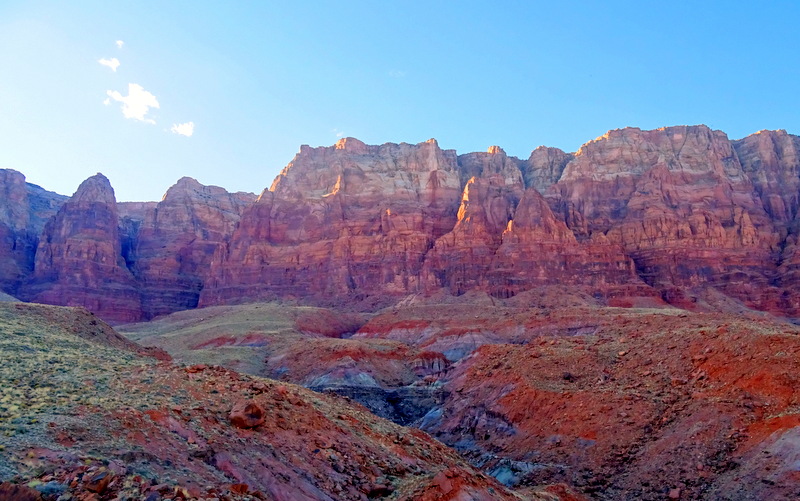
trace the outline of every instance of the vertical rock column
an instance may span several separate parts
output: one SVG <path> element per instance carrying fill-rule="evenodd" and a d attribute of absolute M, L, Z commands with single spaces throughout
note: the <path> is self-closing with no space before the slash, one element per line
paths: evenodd
<path fill-rule="evenodd" d="M 37 248 L 33 275 L 21 289 L 20 295 L 22 299 L 49 304 L 85 307 L 105 320 L 119 323 L 136 321 L 142 319 L 142 304 L 137 285 L 122 256 L 118 222 L 118 214 L 114 192 L 107 178 L 100 173 L 84 181 L 75 193 L 45 226 Z"/>

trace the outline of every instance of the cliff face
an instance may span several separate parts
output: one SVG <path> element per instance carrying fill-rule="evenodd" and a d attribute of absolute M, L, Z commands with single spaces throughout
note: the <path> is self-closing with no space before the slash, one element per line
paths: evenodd
<path fill-rule="evenodd" d="M 800 252 L 798 248 L 798 237 L 800 233 L 800 221 L 798 217 L 798 197 L 800 197 L 800 137 L 787 134 L 785 130 L 777 131 L 762 131 L 733 143 L 736 152 L 762 203 L 764 210 L 784 239 L 781 243 L 782 251 L 778 260 L 777 272 L 774 283 L 782 294 L 778 310 L 796 317 L 800 312 Z"/>
<path fill-rule="evenodd" d="M 31 258 L 33 254 L 31 247 L 32 242 L 27 227 L 29 223 L 29 213 L 25 208 L 28 204 L 28 195 L 25 186 L 25 179 L 22 174 L 12 170 L 2 169 L 0 173 L 0 278 L 4 285 L 3 290 L 14 293 L 25 273 L 32 268 Z"/>
<path fill-rule="evenodd" d="M 533 188 L 542 193 L 559 180 L 568 162 L 573 158 L 573 154 L 568 154 L 557 148 L 553 148 L 541 146 L 533 151 L 528 159 L 522 166 L 526 186 Z"/>
<path fill-rule="evenodd" d="M 234 232 L 227 248 L 216 257 L 200 299 L 202 305 L 261 298 L 292 297 L 339 301 L 370 296 L 394 297 L 420 290 L 420 274 L 425 256 L 435 240 L 453 227 L 461 191 L 456 152 L 440 149 L 434 139 L 417 145 L 401 144 L 370 146 L 348 137 L 329 148 L 310 148 L 305 146 L 258 201 L 244 212 L 239 226 Z"/>
<path fill-rule="evenodd" d="M 485 178 L 472 177 L 466 184 L 457 214 L 457 220 L 453 229 L 436 240 L 432 249 L 426 254 L 423 272 L 427 288 L 431 290 L 441 287 L 446 288 L 451 294 L 460 295 L 469 290 L 486 286 L 488 273 L 496 253 L 502 242 L 503 232 L 513 218 L 515 209 L 523 193 L 522 183 L 512 179 L 510 185 L 501 175 L 495 174 Z"/>
<path fill-rule="evenodd" d="M 764 195 L 760 195 L 744 168 L 732 144 L 722 132 L 709 130 L 705 125 L 644 131 L 636 129 L 616 130 L 583 146 L 565 168 L 560 181 L 549 189 L 548 193 L 578 238 L 588 238 L 599 233 L 606 235 L 609 241 L 619 244 L 634 261 L 639 274 L 648 284 L 659 287 L 669 299 L 674 287 L 713 286 L 757 309 L 775 308 L 778 293 L 772 287 L 780 252 L 780 244 L 785 236 L 782 222 L 773 220 L 765 210 L 763 196 L 771 196 L 768 184 L 763 182 Z"/>
<path fill-rule="evenodd" d="M 126 260 L 141 290 L 145 318 L 196 307 L 206 273 L 216 250 L 233 231 L 244 207 L 255 201 L 255 195 L 242 193 L 231 194 L 219 187 L 203 185 L 191 178 L 184 177 L 168 190 L 161 201 L 153 207 L 132 207 L 128 219 L 130 247 Z"/>
<path fill-rule="evenodd" d="M 141 296 L 133 276 L 127 268 L 122 253 L 115 196 L 109 181 L 100 173 L 83 182 L 75 193 L 46 224 L 36 251 L 34 271 L 32 276 L 20 290 L 20 298 L 30 301 L 69 306 L 82 306 L 112 321 L 120 322 L 141 320 L 142 316 Z"/>
<path fill-rule="evenodd" d="M 262 195 L 234 194 L 183 177 L 158 203 L 113 204 L 113 191 L 83 188 L 47 227 L 35 253 L 36 271 L 31 273 L 39 225 L 59 203 L 35 192 L 18 173 L 3 170 L 0 224 L 0 279 L 6 292 L 16 293 L 18 284 L 27 280 L 22 296 L 62 304 L 51 284 L 64 282 L 61 269 L 76 270 L 81 259 L 95 262 L 90 281 L 85 270 L 77 274 L 91 288 L 108 272 L 112 283 L 135 289 L 127 300 L 143 319 L 190 307 L 277 298 L 295 298 L 319 304 L 358 304 L 365 309 L 391 304 L 410 294 L 432 294 L 444 289 L 455 296 L 476 289 L 504 299 L 544 285 L 575 286 L 611 304 L 634 304 L 625 297 L 642 297 L 690 308 L 698 307 L 709 290 L 747 306 L 793 316 L 800 315 L 800 236 L 800 139 L 783 131 L 763 131 L 735 142 L 704 126 L 681 126 L 648 131 L 631 128 L 612 131 L 570 154 L 554 148 L 538 147 L 527 160 L 510 157 L 499 147 L 458 156 L 435 143 L 367 145 L 353 138 L 341 139 L 334 147 L 304 147 Z M 102 242 L 102 251 L 72 255 L 85 241 Z"/>
<path fill-rule="evenodd" d="M 0 169 L 0 289 L 13 294 L 33 268 L 35 252 L 39 235 L 45 223 L 58 209 L 66 198 L 25 182 L 25 176 L 17 171 L 6 169 Z"/>
<path fill-rule="evenodd" d="M 139 320 L 196 306 L 205 274 L 216 249 L 232 232 L 244 207 L 255 201 L 255 195 L 247 193 L 230 193 L 219 187 L 205 186 L 190 178 L 183 178 L 169 190 L 161 202 L 131 202 L 117 203 L 110 182 L 102 174 L 87 179 L 70 199 L 25 183 L 23 174 L 4 169 L 0 174 L 0 187 L 4 195 L 0 201 L 0 279 L 3 289 L 26 300 L 62 305 L 84 306 L 106 319 L 115 323 Z"/>
<path fill-rule="evenodd" d="M 611 244 L 602 236 L 580 243 L 564 222 L 554 214 L 541 194 L 532 187 L 525 189 L 525 173 L 548 173 L 553 163 L 539 162 L 536 169 L 526 168 L 526 164 L 510 158 L 498 147 L 491 147 L 487 153 L 475 153 L 459 157 L 461 170 L 471 176 L 465 187 L 454 228 L 437 240 L 425 259 L 424 273 L 429 292 L 441 286 L 457 296 L 475 288 L 485 290 L 495 297 L 507 298 L 538 286 L 564 283 L 593 286 L 608 292 L 610 286 L 641 284 L 633 271 L 633 265 L 620 246 Z M 546 184 L 544 176 L 536 178 L 539 186 Z"/>
<path fill-rule="evenodd" d="M 496 297 L 508 297 L 541 285 L 568 284 L 587 286 L 599 294 L 610 296 L 636 291 L 635 295 L 656 296 L 636 274 L 633 260 L 625 254 L 623 246 L 600 233 L 577 238 L 561 213 L 554 213 L 537 189 L 552 186 L 573 158 L 557 149 L 538 148 L 527 162 L 509 156 L 495 145 L 486 152 L 455 156 L 454 152 L 440 150 L 434 141 L 413 145 L 368 146 L 350 137 L 329 148 L 304 148 L 253 207 L 243 213 L 241 224 L 212 264 L 210 277 L 201 294 L 200 305 L 279 297 L 315 298 L 333 304 L 373 298 L 374 302 L 416 293 L 432 293 L 442 288 L 457 296 L 473 289 L 486 290 Z"/>

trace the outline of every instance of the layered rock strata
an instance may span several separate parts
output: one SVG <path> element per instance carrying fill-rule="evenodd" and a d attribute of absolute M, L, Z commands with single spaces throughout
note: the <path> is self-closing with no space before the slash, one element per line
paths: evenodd
<path fill-rule="evenodd" d="M 142 316 L 141 294 L 134 278 L 123 258 L 118 223 L 119 219 L 114 192 L 107 178 L 100 173 L 85 180 L 75 193 L 46 224 L 37 248 L 34 271 L 31 277 L 21 289 L 21 299 L 37 302 L 70 306 L 82 306 L 116 322 L 127 322 L 140 320 Z"/>
<path fill-rule="evenodd" d="M 89 238 L 109 238 L 107 261 L 112 283 L 120 283 L 118 274 L 131 275 L 142 306 L 129 318 L 148 318 L 196 306 L 284 298 L 319 304 L 369 309 L 390 305 L 409 295 L 482 291 L 500 299 L 545 286 L 577 286 L 612 305 L 639 304 L 635 297 L 694 309 L 715 294 L 721 301 L 792 316 L 800 315 L 798 238 L 800 193 L 800 139 L 783 131 L 763 131 L 735 142 L 706 126 L 680 126 L 648 131 L 631 128 L 614 130 L 571 153 L 539 146 L 526 161 L 508 155 L 499 147 L 459 156 L 435 143 L 368 145 L 349 137 L 330 147 L 304 147 L 260 197 L 202 185 L 189 178 L 181 179 L 160 202 L 118 204 L 116 232 L 109 218 L 106 230 Z M 22 297 L 65 304 L 67 299 L 41 293 L 57 280 L 48 261 L 54 225 L 45 231 L 46 246 L 39 245 L 37 226 L 59 203 L 36 192 L 17 172 L 3 171 L 4 200 L 0 201 L 0 277 L 5 291 L 14 295 L 24 282 Z M 74 220 L 98 218 L 89 205 L 72 204 L 68 216 Z M 41 259 L 44 270 L 31 270 Z"/>
<path fill-rule="evenodd" d="M 234 300 L 285 297 L 328 299 L 339 301 L 368 296 L 402 296 L 421 289 L 420 274 L 426 254 L 436 239 L 452 229 L 461 192 L 457 159 L 454 151 L 440 149 L 434 139 L 417 145 L 393 144 L 370 146 L 349 137 L 328 148 L 310 148 L 305 146 L 254 205 L 246 210 L 226 249 L 215 258 L 200 300 L 201 306 Z"/>
<path fill-rule="evenodd" d="M 526 163 L 508 155 L 495 145 L 486 152 L 455 156 L 454 152 L 440 149 L 434 141 L 413 145 L 368 146 L 350 137 L 329 148 L 303 148 L 256 204 L 243 214 L 242 222 L 213 263 L 210 276 L 201 295 L 201 306 L 246 298 L 308 297 L 341 302 L 373 297 L 396 297 L 416 293 L 431 293 L 443 287 L 456 296 L 473 289 L 487 290 L 496 297 L 508 297 L 535 287 L 566 282 L 594 286 L 605 295 L 618 286 L 649 295 L 654 295 L 636 275 L 632 259 L 625 255 L 621 246 L 600 234 L 580 242 L 534 188 L 526 185 L 526 177 L 539 187 L 548 186 L 572 157 L 553 149 L 537 148 Z"/>
<path fill-rule="evenodd" d="M 233 231 L 244 208 L 255 201 L 255 195 L 248 193 L 230 193 L 220 187 L 203 185 L 191 178 L 184 177 L 168 190 L 161 201 L 154 207 L 132 208 L 128 221 L 130 232 L 130 249 L 126 258 L 142 292 L 143 312 L 147 319 L 163 314 L 196 307 L 205 276 L 217 247 L 222 244 Z"/>
<path fill-rule="evenodd" d="M 24 174 L 8 169 L 0 169 L 0 290 L 14 294 L 22 282 L 32 272 L 34 257 L 39 235 L 46 221 L 54 214 L 67 198 L 45 190 L 38 186 L 26 182 Z"/>
<path fill-rule="evenodd" d="M 631 128 L 613 131 L 583 146 L 566 166 L 559 182 L 549 188 L 548 195 L 578 239 L 587 239 L 599 234 L 620 245 L 636 264 L 637 272 L 647 283 L 660 289 L 668 299 L 675 288 L 713 286 L 755 308 L 770 309 L 775 308 L 779 293 L 773 287 L 783 238 L 781 222 L 773 220 L 765 209 L 763 197 L 771 197 L 769 186 L 763 183 L 764 192 L 760 195 L 726 135 L 701 125 L 645 131 Z"/>

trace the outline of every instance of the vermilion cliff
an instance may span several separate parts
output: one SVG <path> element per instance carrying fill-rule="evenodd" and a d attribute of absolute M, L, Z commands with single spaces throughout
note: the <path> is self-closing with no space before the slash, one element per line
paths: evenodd
<path fill-rule="evenodd" d="M 201 185 L 188 177 L 180 180 L 159 203 L 117 204 L 105 177 L 88 179 L 68 202 L 35 194 L 19 173 L 5 170 L 0 178 L 0 280 L 2 290 L 20 298 L 58 304 L 82 304 L 112 322 L 137 320 L 196 306 L 274 298 L 294 298 L 321 304 L 343 304 L 366 309 L 392 304 L 411 294 L 482 290 L 500 299 L 548 285 L 571 285 L 614 305 L 650 305 L 665 302 L 688 308 L 714 304 L 709 298 L 795 317 L 800 309 L 798 200 L 800 193 L 800 138 L 781 131 L 763 131 L 734 142 L 705 126 L 681 126 L 648 131 L 631 128 L 612 131 L 569 154 L 553 148 L 538 147 L 526 161 L 509 156 L 496 145 L 484 153 L 458 154 L 435 143 L 367 145 L 350 137 L 331 147 L 304 147 L 260 197 Z"/>

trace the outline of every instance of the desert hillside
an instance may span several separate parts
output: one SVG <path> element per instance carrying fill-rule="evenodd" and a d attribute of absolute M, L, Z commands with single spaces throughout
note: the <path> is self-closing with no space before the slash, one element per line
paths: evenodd
<path fill-rule="evenodd" d="M 475 469 L 457 454 L 420 431 L 397 426 L 341 399 L 312 392 L 290 384 L 240 374 L 218 366 L 172 364 L 162 352 L 143 349 L 124 339 L 84 309 L 7 303 L 0 304 L 0 425 L 0 479 L 0 500 L 119 499 L 335 500 L 340 499 L 524 499 Z M 559 499 L 558 495 L 545 492 L 526 494 L 531 499 Z M 563 487 L 554 486 L 553 492 L 566 492 Z"/>

